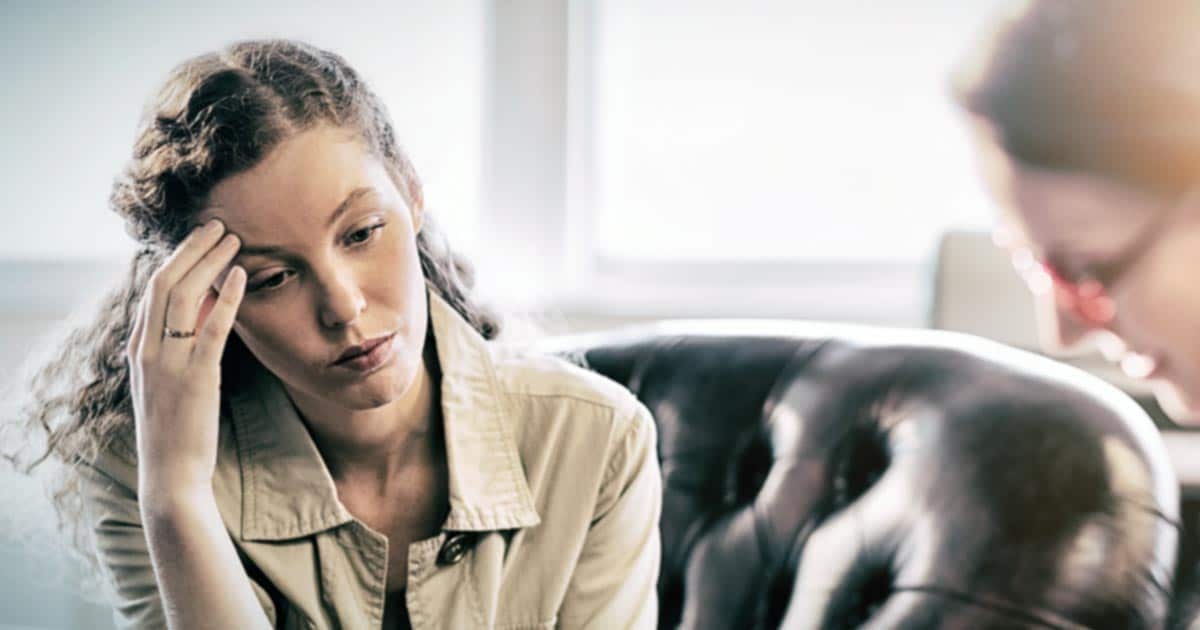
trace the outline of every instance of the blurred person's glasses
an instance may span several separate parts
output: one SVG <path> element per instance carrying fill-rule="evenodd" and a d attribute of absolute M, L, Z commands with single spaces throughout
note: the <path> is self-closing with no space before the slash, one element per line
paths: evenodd
<path fill-rule="evenodd" d="M 1034 294 L 1043 295 L 1052 292 L 1056 303 L 1073 314 L 1083 323 L 1095 327 L 1109 325 L 1116 317 L 1116 304 L 1109 293 L 1115 283 L 1149 251 L 1179 208 L 1187 206 L 1187 202 L 1173 204 L 1166 214 L 1156 219 L 1137 237 L 1121 251 L 1109 259 L 1093 261 L 1074 269 L 1060 261 L 1052 254 L 1039 253 L 1026 244 L 1019 242 L 1011 230 L 997 229 L 992 236 L 996 244 L 1010 253 L 1013 265 Z"/>

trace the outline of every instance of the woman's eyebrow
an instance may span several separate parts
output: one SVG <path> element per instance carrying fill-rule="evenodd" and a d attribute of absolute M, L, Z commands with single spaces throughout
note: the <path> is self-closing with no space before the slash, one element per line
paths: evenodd
<path fill-rule="evenodd" d="M 347 196 L 330 215 L 326 222 L 326 228 L 330 227 L 353 206 L 354 202 L 365 195 L 375 191 L 374 187 L 358 187 L 350 192 Z M 239 249 L 238 256 L 247 255 L 276 255 L 287 252 L 284 248 L 277 246 L 266 246 L 244 245 Z"/>
<path fill-rule="evenodd" d="M 331 214 L 327 220 L 326 225 L 327 228 L 331 226 L 344 214 L 349 210 L 353 203 L 366 194 L 374 191 L 373 187 L 358 187 L 350 192 L 347 196 Z"/>

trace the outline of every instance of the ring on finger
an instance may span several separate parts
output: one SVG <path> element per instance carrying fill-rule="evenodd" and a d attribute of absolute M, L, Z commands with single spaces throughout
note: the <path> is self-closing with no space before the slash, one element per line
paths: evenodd
<path fill-rule="evenodd" d="M 164 327 L 164 337 L 177 338 L 188 338 L 196 336 L 196 330 L 186 331 L 175 329 L 165 326 Z"/>

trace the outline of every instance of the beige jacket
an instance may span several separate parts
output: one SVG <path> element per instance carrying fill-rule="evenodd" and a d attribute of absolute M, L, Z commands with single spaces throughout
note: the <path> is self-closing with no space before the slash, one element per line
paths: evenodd
<path fill-rule="evenodd" d="M 441 392 L 450 478 L 450 512 L 439 534 L 409 546 L 406 598 L 413 628 L 653 628 L 657 619 L 656 581 L 660 562 L 659 518 L 662 497 L 655 428 L 648 410 L 622 386 L 555 358 L 506 351 L 487 341 L 431 290 L 430 317 L 443 376 Z M 380 629 L 386 590 L 387 539 L 352 516 L 338 499 L 333 481 L 303 423 L 275 377 L 264 371 L 258 380 L 227 400 L 232 413 L 222 412 L 214 489 L 220 512 L 258 596 L 276 628 Z M 119 627 L 162 628 L 165 622 L 137 506 L 137 464 L 114 450 L 105 452 L 85 474 L 85 508 L 105 576 L 115 595 L 114 617 Z"/>

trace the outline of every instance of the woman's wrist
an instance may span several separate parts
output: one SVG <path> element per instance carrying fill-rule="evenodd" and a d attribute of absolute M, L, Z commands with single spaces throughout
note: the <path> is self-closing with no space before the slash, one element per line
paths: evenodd
<path fill-rule="evenodd" d="M 139 482 L 139 505 L 144 518 L 155 517 L 160 518 L 194 513 L 207 508 L 215 508 L 216 502 L 210 479 L 202 481 L 190 476 L 172 477 L 155 476 L 151 479 L 144 479 Z"/>
<path fill-rule="evenodd" d="M 169 457 L 155 453 L 138 452 L 139 490 L 143 492 L 152 491 L 166 493 L 182 492 L 187 493 L 201 492 L 205 490 L 210 490 L 215 467 L 212 462 L 191 460 L 184 457 Z"/>

